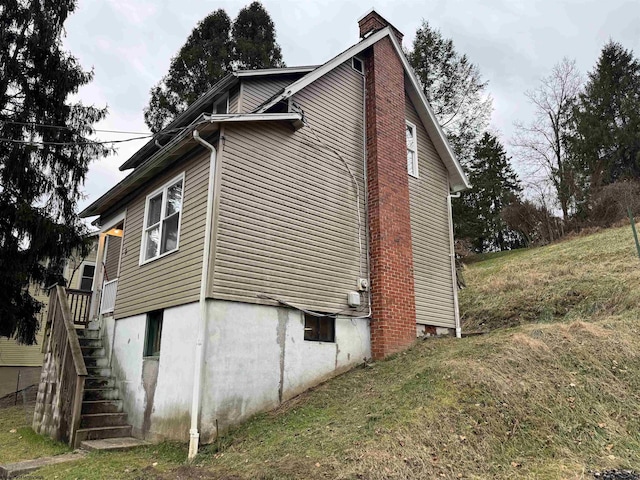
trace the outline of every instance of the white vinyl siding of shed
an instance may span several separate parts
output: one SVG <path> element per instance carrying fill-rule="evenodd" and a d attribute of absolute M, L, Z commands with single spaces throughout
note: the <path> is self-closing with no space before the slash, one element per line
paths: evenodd
<path fill-rule="evenodd" d="M 418 147 L 418 163 L 419 178 L 409 176 L 411 226 L 413 246 L 413 259 L 416 305 L 416 322 L 420 324 L 455 328 L 455 316 L 452 271 L 451 273 L 449 215 L 447 197 L 449 192 L 447 171 L 428 135 L 410 99 L 406 96 L 406 119 L 417 127 Z"/>
<path fill-rule="evenodd" d="M 346 310 L 344 314 L 361 314 L 368 308 L 364 304 L 357 313 L 346 305 L 347 293 L 355 289 L 358 276 L 367 277 L 363 166 L 363 78 L 346 63 L 296 94 L 294 101 L 304 110 L 306 119 L 323 141 L 339 151 L 357 178 L 361 196 L 358 208 L 354 184 L 345 166 L 334 153 L 320 145 L 308 126 L 295 132 L 286 124 L 236 124 L 225 127 L 225 140 L 220 162 L 221 173 L 212 297 L 220 299 L 256 303 L 272 303 L 257 296 L 263 294 L 290 302 L 307 309 L 330 312 Z M 358 209 L 363 223 L 361 231 L 362 255 L 359 259 Z"/>

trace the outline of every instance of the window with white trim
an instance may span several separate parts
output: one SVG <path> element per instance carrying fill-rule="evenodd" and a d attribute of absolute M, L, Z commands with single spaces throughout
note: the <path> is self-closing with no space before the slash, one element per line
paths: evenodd
<path fill-rule="evenodd" d="M 180 222 L 182 209 L 184 182 L 184 173 L 146 197 L 145 215 L 141 251 L 141 263 L 163 256 L 177 250 L 179 242 Z"/>
<path fill-rule="evenodd" d="M 407 166 L 409 175 L 416 177 L 418 177 L 418 162 L 417 139 L 417 135 L 416 126 L 410 122 L 406 121 L 406 135 L 407 157 Z"/>
<path fill-rule="evenodd" d="M 363 60 L 357 57 L 352 57 L 352 68 L 362 75 L 364 75 L 364 64 Z"/>
<path fill-rule="evenodd" d="M 83 263 L 81 272 L 80 273 L 80 277 L 79 290 L 88 291 L 92 290 L 93 279 L 95 271 L 95 263 Z"/>

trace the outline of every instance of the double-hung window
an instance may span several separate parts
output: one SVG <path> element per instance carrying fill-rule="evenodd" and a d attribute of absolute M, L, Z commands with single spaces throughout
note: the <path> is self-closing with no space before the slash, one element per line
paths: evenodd
<path fill-rule="evenodd" d="M 406 135 L 407 157 L 407 166 L 409 175 L 416 177 L 418 177 L 418 163 L 417 140 L 416 126 L 408 121 L 406 123 Z"/>
<path fill-rule="evenodd" d="M 143 263 L 177 250 L 179 242 L 180 223 L 183 199 L 184 179 L 184 173 L 151 194 L 147 196 L 146 202 L 144 226 L 142 241 L 140 262 Z"/>

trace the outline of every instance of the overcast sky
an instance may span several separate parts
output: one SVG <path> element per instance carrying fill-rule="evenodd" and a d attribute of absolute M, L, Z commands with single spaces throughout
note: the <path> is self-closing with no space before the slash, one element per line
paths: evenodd
<path fill-rule="evenodd" d="M 453 39 L 456 50 L 467 55 L 478 66 L 494 100 L 492 126 L 508 149 L 514 120 L 527 121 L 532 114 L 523 92 L 534 87 L 564 55 L 575 60 L 583 75 L 592 69 L 603 45 L 610 38 L 636 53 L 640 52 L 640 1 L 606 0 L 602 1 L 538 0 L 471 1 L 443 0 L 419 1 L 263 0 L 263 4 L 273 19 L 284 60 L 288 66 L 321 64 L 358 41 L 357 19 L 373 7 L 405 34 L 404 45 L 409 48 L 422 18 L 441 30 L 444 36 Z M 94 68 L 94 81 L 78 93 L 83 103 L 109 107 L 109 116 L 96 128 L 147 133 L 142 111 L 148 102 L 150 89 L 167 72 L 171 57 L 175 55 L 199 20 L 218 8 L 224 8 L 232 19 L 251 1 L 155 0 L 79 0 L 78 10 L 67 20 L 65 45 L 80 61 L 85 69 Z M 117 154 L 92 164 L 85 187 L 86 199 L 80 203 L 81 208 L 98 198 L 125 175 L 117 169 L 143 142 L 122 143 Z M 100 139 L 130 138 L 132 134 L 99 133 Z"/>

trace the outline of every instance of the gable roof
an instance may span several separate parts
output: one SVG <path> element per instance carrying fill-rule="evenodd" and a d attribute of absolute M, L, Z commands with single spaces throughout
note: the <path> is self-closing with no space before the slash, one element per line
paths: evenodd
<path fill-rule="evenodd" d="M 294 75 L 304 75 L 316 69 L 316 65 L 304 66 L 248 70 L 239 70 L 229 73 L 202 95 L 163 129 L 159 132 L 120 166 L 119 170 L 123 171 L 138 167 L 151 155 L 162 148 L 156 142 L 161 138 L 170 136 L 178 129 L 194 121 L 212 104 L 216 97 L 220 97 L 239 83 L 240 79 L 263 77 Z"/>
<path fill-rule="evenodd" d="M 360 53 L 385 37 L 389 37 L 403 66 L 405 74 L 405 87 L 410 98 L 414 105 L 423 124 L 429 135 L 449 174 L 450 187 L 453 192 L 464 190 L 471 186 L 427 100 L 421 87 L 391 27 L 385 27 L 370 35 L 322 65 L 286 87 L 282 93 L 273 97 L 267 102 L 256 109 L 254 113 L 263 113 L 279 102 L 289 98 L 354 56 Z"/>
<path fill-rule="evenodd" d="M 136 193 L 140 187 L 160 173 L 169 165 L 177 161 L 186 153 L 198 145 L 193 139 L 193 133 L 197 130 L 203 137 L 217 135 L 220 124 L 226 123 L 251 122 L 286 122 L 296 129 L 302 127 L 302 116 L 298 113 L 266 113 L 264 114 L 202 114 L 193 122 L 172 138 L 170 142 L 165 145 L 147 159 L 137 168 L 103 195 L 86 208 L 78 215 L 82 218 L 106 214 L 116 209 L 129 196 Z"/>

